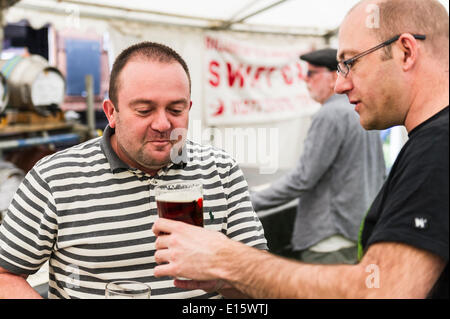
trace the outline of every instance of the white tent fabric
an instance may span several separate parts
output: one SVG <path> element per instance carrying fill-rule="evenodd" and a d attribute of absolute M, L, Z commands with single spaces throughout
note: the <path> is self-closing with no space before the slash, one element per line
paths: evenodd
<path fill-rule="evenodd" d="M 241 30 L 256 32 L 307 34 L 323 35 L 337 28 L 348 10 L 359 1 L 357 0 L 317 0 L 313 1 L 299 0 L 230 0 L 224 1 L 192 0 L 188 1 L 180 0 L 151 1 L 145 0 L 21 0 L 10 9 L 11 15 L 24 14 L 23 10 L 30 9 L 40 13 L 28 18 L 36 26 L 48 23 L 48 18 L 45 13 L 59 14 L 66 24 L 77 23 L 80 16 L 108 20 L 119 20 L 136 21 L 207 28 L 215 27 L 220 29 Z M 449 0 L 439 0 L 446 7 L 449 11 Z M 86 23 L 82 27 L 90 24 Z"/>
<path fill-rule="evenodd" d="M 234 0 L 222 1 L 192 0 L 188 1 L 178 0 L 155 1 L 137 0 L 124 1 L 116 0 L 65 0 L 61 1 L 53 0 L 21 0 L 10 9 L 8 15 L 17 15 L 23 14 L 25 9 L 40 12 L 28 18 L 33 26 L 41 26 L 49 21 L 45 13 L 59 14 L 62 20 L 57 23 L 77 23 L 78 17 L 115 20 L 135 21 L 187 26 L 192 26 L 200 28 L 214 28 L 234 30 L 246 30 L 254 32 L 261 32 L 323 35 L 337 27 L 348 9 L 355 4 L 358 0 L 340 0 L 338 5 L 330 10 L 323 10 L 338 1 L 322 0 L 311 1 L 297 0 Z M 85 23 L 81 27 L 89 26 Z"/>

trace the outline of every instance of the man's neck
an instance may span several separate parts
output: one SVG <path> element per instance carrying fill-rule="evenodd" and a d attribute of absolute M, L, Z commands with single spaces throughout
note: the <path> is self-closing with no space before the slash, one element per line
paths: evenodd
<path fill-rule="evenodd" d="M 408 112 L 405 119 L 404 125 L 409 133 L 416 127 L 449 105 L 449 91 L 448 87 L 449 83 L 448 78 L 441 80 L 434 78 L 434 82 L 431 78 L 425 79 L 427 83 L 423 85 L 419 86 L 415 94 L 412 98 Z M 425 83 L 425 81 L 421 82 Z"/>

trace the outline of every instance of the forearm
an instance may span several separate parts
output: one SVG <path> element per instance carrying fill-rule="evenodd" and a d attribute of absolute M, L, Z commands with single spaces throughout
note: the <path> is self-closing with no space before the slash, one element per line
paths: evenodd
<path fill-rule="evenodd" d="M 9 273 L 0 273 L 0 299 L 43 299 L 29 284 L 26 279 L 20 276 Z"/>
<path fill-rule="evenodd" d="M 360 267 L 356 265 L 310 265 L 275 256 L 268 253 L 242 247 L 234 247 L 227 262 L 222 261 L 223 268 L 218 268 L 217 276 L 221 276 L 242 292 L 254 298 L 359 298 L 364 296 L 365 290 L 365 278 L 368 274 Z"/>
<path fill-rule="evenodd" d="M 356 265 L 312 265 L 289 260 L 234 243 L 227 248 L 223 248 L 220 253 L 221 258 L 215 258 L 220 264 L 214 263 L 213 275 L 229 282 L 236 288 L 254 298 L 404 298 L 425 298 L 444 269 L 446 264 L 444 260 L 433 254 L 410 246 L 398 243 L 381 243 L 371 246 L 361 262 Z"/>

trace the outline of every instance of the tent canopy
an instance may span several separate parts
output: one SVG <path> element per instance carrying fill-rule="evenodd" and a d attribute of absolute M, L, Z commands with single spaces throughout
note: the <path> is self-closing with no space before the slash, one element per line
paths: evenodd
<path fill-rule="evenodd" d="M 359 0 L 317 0 L 313 1 L 297 0 L 231 0 L 223 1 L 197 0 L 166 0 L 162 1 L 132 0 L 124 1 L 118 0 L 21 0 L 14 4 L 14 8 L 31 9 L 46 12 L 50 12 L 74 16 L 104 19 L 112 19 L 189 26 L 207 29 L 244 31 L 301 35 L 312 35 L 321 36 L 328 35 L 336 30 L 347 12 Z M 448 0 L 440 0 L 448 10 Z M 16 1 L 10 1 L 11 5 Z"/>

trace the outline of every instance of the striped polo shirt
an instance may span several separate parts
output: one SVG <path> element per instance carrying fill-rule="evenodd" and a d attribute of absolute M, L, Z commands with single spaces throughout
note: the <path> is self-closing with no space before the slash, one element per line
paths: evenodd
<path fill-rule="evenodd" d="M 33 274 L 49 259 L 49 298 L 104 298 L 106 283 L 117 280 L 133 280 L 147 283 L 152 289 L 151 298 L 217 298 L 221 296 L 216 293 L 207 293 L 202 290 L 183 290 L 175 287 L 171 277 L 154 278 L 153 270 L 156 265 L 154 257 L 156 237 L 151 229 L 157 217 L 154 189 L 156 185 L 177 182 L 195 181 L 203 184 L 203 207 L 205 228 L 223 233 L 232 239 L 260 249 L 268 249 L 262 226 L 251 205 L 246 181 L 236 162 L 222 150 L 188 141 L 184 145 L 185 156 L 178 164 L 172 163 L 159 170 L 155 176 L 151 176 L 137 169 L 131 168 L 117 157 L 110 144 L 110 137 L 115 131 L 107 126 L 103 136 L 61 151 L 41 159 L 27 175 L 14 197 L 0 229 L 0 266 L 15 274 Z"/>

